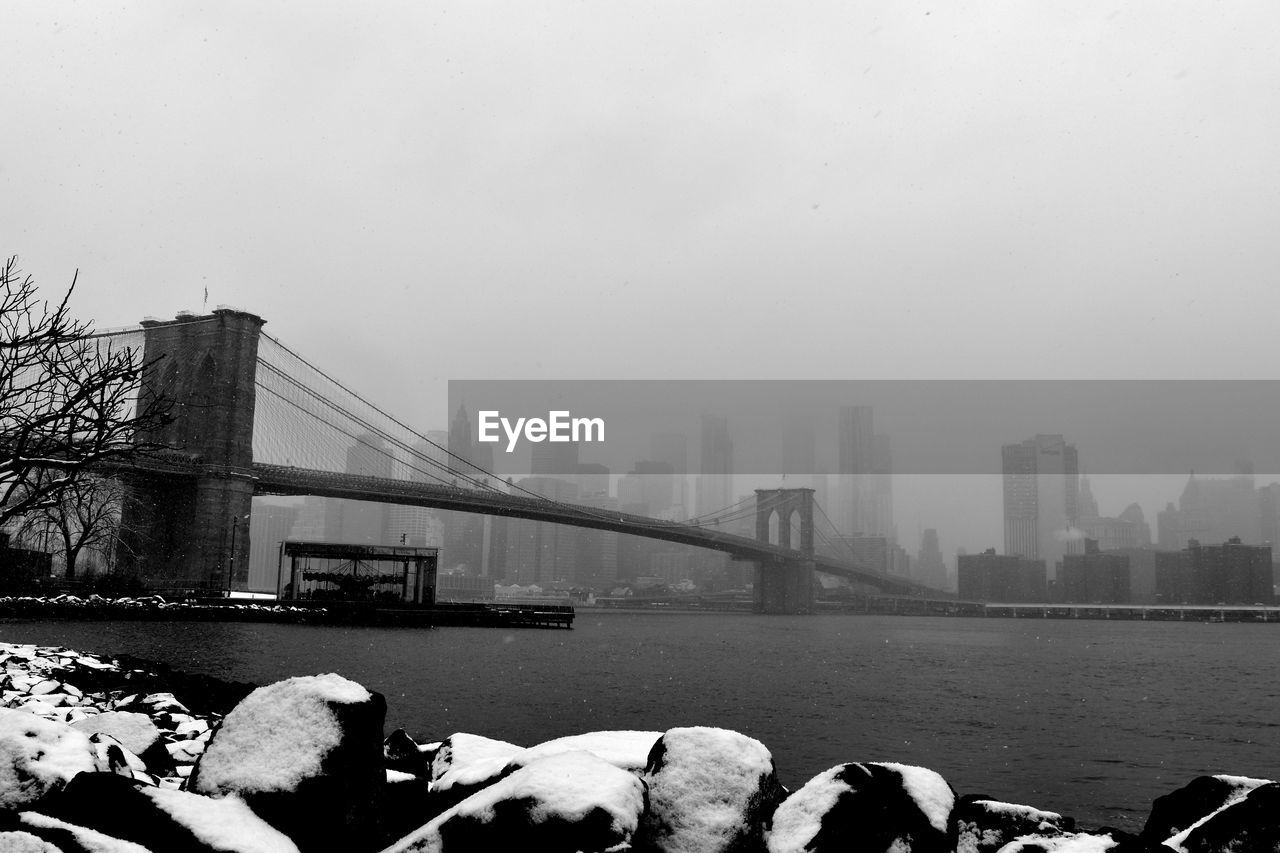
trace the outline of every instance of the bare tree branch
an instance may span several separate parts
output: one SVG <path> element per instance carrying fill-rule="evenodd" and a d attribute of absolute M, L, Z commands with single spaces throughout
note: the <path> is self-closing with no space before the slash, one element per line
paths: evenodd
<path fill-rule="evenodd" d="M 0 269 L 0 526 L 20 515 L 66 509 L 66 498 L 85 473 L 105 463 L 122 463 L 154 448 L 140 444 L 137 437 L 163 424 L 168 417 L 165 401 L 149 396 L 140 403 L 138 391 L 143 368 L 141 353 L 132 348 L 113 346 L 109 339 L 94 336 L 90 324 L 72 318 L 68 304 L 77 279 L 56 304 L 40 300 L 33 280 L 19 271 L 16 258 L 10 257 Z"/>

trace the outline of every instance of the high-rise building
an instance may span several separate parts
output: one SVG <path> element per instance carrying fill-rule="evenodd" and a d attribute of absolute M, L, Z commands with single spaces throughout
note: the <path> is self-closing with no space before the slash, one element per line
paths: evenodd
<path fill-rule="evenodd" d="M 1123 554 L 1100 551 L 1096 540 L 1086 539 L 1084 554 L 1067 554 L 1063 556 L 1061 573 L 1057 585 L 1059 599 L 1068 603 L 1095 604 L 1126 604 L 1131 602 L 1130 567 L 1129 557 Z"/>
<path fill-rule="evenodd" d="M 841 406 L 838 417 L 837 431 L 835 524 L 841 533 L 849 535 L 871 535 L 879 532 L 869 520 L 866 506 L 870 479 L 875 472 L 875 433 L 872 407 L 867 405 Z"/>
<path fill-rule="evenodd" d="M 688 444 L 688 437 L 682 433 L 658 433 L 651 436 L 649 457 L 653 462 L 670 465 L 672 478 L 672 494 L 670 504 L 671 509 L 667 516 L 673 520 L 684 520 L 689 517 L 692 492 L 689 481 Z"/>
<path fill-rule="evenodd" d="M 913 575 L 916 581 L 926 586 L 940 590 L 948 588 L 949 584 L 945 562 L 940 548 L 938 535 L 936 529 L 930 528 L 923 531 L 921 539 L 921 545 L 917 558 Z"/>
<path fill-rule="evenodd" d="M 1007 603 L 1030 603 L 1045 602 L 1047 595 L 1046 569 L 1044 560 L 1026 558 L 1015 555 L 997 555 L 993 547 L 981 554 L 959 554 L 957 561 L 958 596 L 961 600 Z"/>
<path fill-rule="evenodd" d="M 355 500 L 342 500 L 341 505 L 341 527 L 338 541 L 346 543 L 371 544 L 391 544 L 388 527 L 389 513 L 387 504 Z M 394 470 L 394 458 L 383 439 L 373 434 L 363 434 L 356 437 L 356 443 L 347 451 L 346 474 L 387 479 L 391 478 Z"/>
<path fill-rule="evenodd" d="M 1204 545 L 1194 540 L 1182 551 L 1157 553 L 1155 567 L 1156 594 L 1159 602 L 1173 604 L 1273 604 L 1275 600 L 1271 546 L 1247 546 L 1237 536 L 1220 545 Z"/>
<path fill-rule="evenodd" d="M 572 583 L 577 573 L 577 547 L 579 538 L 575 527 L 523 519 L 507 519 L 505 535 L 505 577 L 508 582 L 522 585 L 537 584 L 544 586 L 554 583 Z M 577 502 L 579 498 L 576 485 L 556 477 L 530 477 L 517 482 L 520 489 L 558 501 Z"/>
<path fill-rule="evenodd" d="M 1056 567 L 1065 553 L 1081 553 L 1084 535 L 1078 526 L 1079 464 L 1075 446 L 1066 443 L 1062 435 L 1040 435 L 1022 442 L 1002 446 L 1002 464 L 1004 500 L 1005 551 L 1007 555 L 1045 560 L 1048 565 Z"/>
<path fill-rule="evenodd" d="M 1162 548 L 1173 550 L 1187 547 L 1191 540 L 1202 542 L 1222 542 L 1238 536 L 1244 544 L 1259 544 L 1267 540 L 1264 534 L 1266 491 L 1256 490 L 1252 473 L 1242 473 L 1230 478 L 1209 479 L 1198 478 L 1192 473 L 1185 486 L 1176 510 L 1171 503 L 1158 517 L 1159 541 Z"/>
<path fill-rule="evenodd" d="M 297 504 L 278 504 L 262 498 L 254 498 L 250 521 L 250 542 L 248 590 L 258 592 L 279 592 L 280 543 L 292 535 L 300 509 Z"/>
<path fill-rule="evenodd" d="M 733 444 L 730 440 L 727 417 L 703 415 L 701 421 L 701 451 L 700 455 L 697 503 L 697 514 L 701 516 L 713 513 L 730 505 L 733 501 Z"/>

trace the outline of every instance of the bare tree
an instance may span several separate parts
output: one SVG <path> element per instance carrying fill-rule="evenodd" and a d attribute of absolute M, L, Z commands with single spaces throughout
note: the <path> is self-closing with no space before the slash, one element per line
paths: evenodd
<path fill-rule="evenodd" d="M 57 304 L 39 300 L 32 277 L 21 275 L 16 258 L 9 258 L 0 270 L 0 526 L 14 518 L 61 507 L 76 482 L 94 468 L 124 464 L 146 449 L 134 441 L 137 435 L 163 423 L 167 416 L 162 400 L 137 401 L 137 390 L 142 374 L 141 354 L 131 348 L 111 346 L 109 340 L 94 336 L 91 326 L 70 316 L 69 303 L 76 278 Z"/>
<path fill-rule="evenodd" d="M 129 493 L 118 479 L 82 472 L 72 478 L 61 492 L 57 504 L 36 509 L 26 515 L 22 525 L 34 535 L 46 530 L 52 537 L 52 554 L 63 559 L 66 579 L 77 578 L 77 567 L 80 557 L 87 552 L 109 553 L 119 537 L 123 503 Z"/>

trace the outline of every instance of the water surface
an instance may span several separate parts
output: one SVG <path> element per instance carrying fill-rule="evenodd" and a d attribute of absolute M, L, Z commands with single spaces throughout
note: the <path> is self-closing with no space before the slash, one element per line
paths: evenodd
<path fill-rule="evenodd" d="M 292 675 L 337 671 L 387 695 L 388 730 L 401 725 L 422 742 L 463 730 L 529 745 L 557 736 L 601 729 L 662 729 L 683 725 L 721 725 L 757 737 L 772 750 L 783 782 L 793 788 L 825 769 L 846 761 L 886 760 L 928 766 L 942 773 L 960 793 L 981 793 L 1072 814 L 1083 823 L 1139 829 L 1152 799 L 1205 772 L 1275 777 L 1280 774 L 1276 674 L 1280 669 L 1280 633 L 1275 625 L 1066 620 L 843 616 L 790 617 L 735 614 L 580 613 L 574 631 L 453 628 L 429 630 L 346 628 L 240 623 L 0 622 L 0 641 L 66 645 L 88 651 L 134 654 L 221 677 L 263 683 Z"/>

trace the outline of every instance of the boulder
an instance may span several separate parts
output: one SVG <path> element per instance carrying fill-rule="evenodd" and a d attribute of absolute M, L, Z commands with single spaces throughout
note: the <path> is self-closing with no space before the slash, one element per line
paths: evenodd
<path fill-rule="evenodd" d="M 431 770 L 429 757 L 422 751 L 420 745 L 402 728 L 397 728 L 383 743 L 383 756 L 386 769 L 429 778 Z"/>
<path fill-rule="evenodd" d="M 182 791 L 142 786 L 122 776 L 103 773 L 86 773 L 76 776 L 60 793 L 41 804 L 40 813 L 68 824 L 134 843 L 157 853 L 180 851 L 186 853 L 297 853 L 298 848 L 290 839 L 258 816 L 239 797 L 210 798 Z"/>
<path fill-rule="evenodd" d="M 230 712 L 209 741 L 188 780 L 187 790 L 211 796 L 239 795 L 259 815 L 293 839 L 303 851 L 366 850 L 375 836 L 376 803 L 385 780 L 382 750 L 382 729 L 386 708 L 384 697 L 340 676 L 332 674 L 288 679 L 254 690 Z"/>
<path fill-rule="evenodd" d="M 1165 848 L 1153 847 L 1140 837 L 1117 830 L 1104 830 L 1088 833 L 1071 832 L 1050 836 L 1031 835 L 1018 838 L 1000 849 L 1000 853 L 1159 853 L 1171 853 Z"/>
<path fill-rule="evenodd" d="M 430 764 L 430 791 L 427 815 L 437 815 L 514 771 L 515 767 L 509 766 L 511 759 L 522 752 L 523 748 L 507 742 L 465 733 L 456 733 L 443 740 L 435 751 Z"/>
<path fill-rule="evenodd" d="M 95 751 L 95 765 L 98 772 L 115 773 L 151 785 L 157 784 L 155 779 L 148 771 L 146 764 L 137 756 L 125 748 L 114 737 L 101 733 L 95 733 L 89 737 Z"/>
<path fill-rule="evenodd" d="M 6 853 L 63 853 L 63 851 L 36 836 L 24 831 L 0 831 L 0 849 Z"/>
<path fill-rule="evenodd" d="M 1227 775 L 1198 776 L 1182 788 L 1160 797 L 1155 800 L 1142 833 L 1144 839 L 1157 844 L 1173 836 L 1232 802 L 1242 799 L 1255 788 L 1268 784 L 1269 780 Z"/>
<path fill-rule="evenodd" d="M 995 853 L 1007 843 L 1022 836 L 1038 835 L 1047 839 L 1074 830 L 1074 820 L 1053 812 L 1040 810 L 1029 806 L 1006 803 L 985 797 L 969 795 L 959 799 L 952 813 L 956 842 L 955 853 Z"/>
<path fill-rule="evenodd" d="M 620 730 L 616 731 L 601 731 L 569 736 L 547 741 L 522 751 L 510 759 L 518 766 L 524 766 L 542 757 L 569 751 L 586 751 L 624 770 L 639 772 L 645 768 L 650 752 L 663 733 L 660 732 Z"/>
<path fill-rule="evenodd" d="M 111 837 L 91 829 L 74 825 L 51 817 L 33 812 L 24 812 L 19 817 L 19 823 L 22 830 L 38 837 L 64 853 L 154 853 L 141 845 L 121 839 Z M 0 843 L 0 850 L 6 849 Z"/>
<path fill-rule="evenodd" d="M 377 822 L 384 844 L 396 840 L 427 823 L 436 813 L 429 810 L 429 779 L 425 776 L 420 776 L 389 768 L 386 772 L 386 780 L 379 797 Z"/>
<path fill-rule="evenodd" d="M 760 849 L 765 825 L 786 793 L 778 781 L 770 751 L 758 741 L 734 731 L 703 727 L 670 729 L 654 744 L 642 776 L 649 790 L 649 807 L 642 818 L 635 842 L 636 849 L 674 853 L 717 853 Z"/>
<path fill-rule="evenodd" d="M 768 853 L 823 853 L 853 849 L 875 853 L 949 853 L 955 848 L 952 821 L 955 793 L 938 773 L 924 768 L 890 763 L 852 763 L 830 768 L 793 793 L 778 807 L 765 837 Z"/>
<path fill-rule="evenodd" d="M 23 711 L 0 708 L 0 812 L 21 810 L 39 802 L 47 795 L 65 785 L 78 773 L 95 771 L 95 750 L 87 735 L 62 723 L 45 720 Z"/>
<path fill-rule="evenodd" d="M 1280 784 L 1272 782 L 1252 788 L 1241 798 L 1236 799 L 1166 840 L 1164 846 L 1183 853 L 1237 853 L 1241 851 L 1280 851 Z"/>
<path fill-rule="evenodd" d="M 472 851 L 536 851 L 540 853 L 602 853 L 629 849 L 645 807 L 645 785 L 638 777 L 591 754 L 579 751 L 558 753 L 535 760 L 452 807 L 387 849 L 384 853 L 468 853 Z"/>

